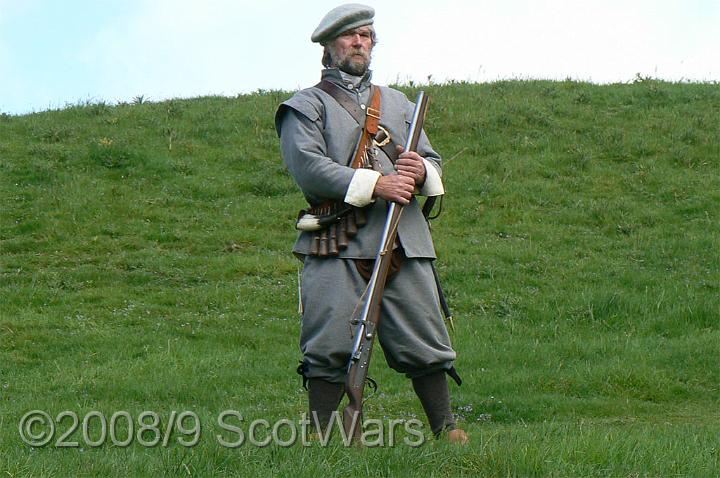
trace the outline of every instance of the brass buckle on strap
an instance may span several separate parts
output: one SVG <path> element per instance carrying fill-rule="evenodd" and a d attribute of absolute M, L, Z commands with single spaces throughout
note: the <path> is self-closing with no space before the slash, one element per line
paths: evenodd
<path fill-rule="evenodd" d="M 379 120 L 380 118 L 380 110 L 372 108 L 373 107 L 367 107 L 366 111 L 366 115 L 369 116 L 370 116 Z"/>
<path fill-rule="evenodd" d="M 390 143 L 391 139 L 390 133 L 383 127 L 380 125 L 378 125 L 378 129 L 383 133 L 384 133 L 384 138 L 381 142 L 377 142 L 375 138 L 381 137 L 380 136 L 380 132 L 378 132 L 373 140 L 374 146 L 377 147 L 382 147 Z"/>

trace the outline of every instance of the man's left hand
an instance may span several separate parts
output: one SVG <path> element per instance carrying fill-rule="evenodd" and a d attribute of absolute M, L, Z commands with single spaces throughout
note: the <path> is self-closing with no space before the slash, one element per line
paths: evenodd
<path fill-rule="evenodd" d="M 424 184 L 426 177 L 426 172 L 423 158 L 415 152 L 409 151 L 404 153 L 404 148 L 397 144 L 397 149 L 399 156 L 395 164 L 397 170 L 400 175 L 411 177 L 415 182 L 416 186 L 420 187 Z"/>

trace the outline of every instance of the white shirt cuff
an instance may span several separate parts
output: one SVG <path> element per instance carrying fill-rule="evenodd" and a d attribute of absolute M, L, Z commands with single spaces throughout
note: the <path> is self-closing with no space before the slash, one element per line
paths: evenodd
<path fill-rule="evenodd" d="M 344 201 L 349 204 L 358 207 L 363 207 L 373 202 L 373 193 L 377 182 L 381 175 L 379 172 L 373 170 L 361 168 L 362 169 L 356 169 L 347 191 Z"/>
<path fill-rule="evenodd" d="M 440 174 L 432 163 L 425 159 L 423 159 L 425 165 L 426 173 L 425 181 L 419 192 L 424 196 L 439 196 L 445 193 Z"/>

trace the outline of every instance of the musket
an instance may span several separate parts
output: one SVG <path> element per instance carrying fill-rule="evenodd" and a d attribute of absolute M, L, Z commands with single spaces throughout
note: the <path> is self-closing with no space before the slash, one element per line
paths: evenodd
<path fill-rule="evenodd" d="M 345 392 L 348 396 L 349 401 L 343 412 L 343 423 L 345 435 L 356 441 L 360 439 L 362 434 L 362 414 L 364 389 L 367 378 L 373 346 L 380 318 L 380 306 L 390 267 L 394 247 L 397 236 L 397 230 L 403 207 L 403 205 L 391 201 L 371 276 L 366 289 L 356 309 L 361 312 L 356 322 L 353 346 L 345 382 Z M 415 151 L 421 134 L 428 103 L 428 98 L 422 90 L 418 95 L 406 142 L 404 146 L 405 151 Z"/>

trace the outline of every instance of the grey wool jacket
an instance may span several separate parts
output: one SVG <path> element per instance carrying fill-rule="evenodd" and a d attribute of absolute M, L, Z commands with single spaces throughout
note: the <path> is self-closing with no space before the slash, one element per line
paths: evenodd
<path fill-rule="evenodd" d="M 375 182 L 372 171 L 352 169 L 350 165 L 362 128 L 352 116 L 331 96 L 318 88 L 312 87 L 300 91 L 279 106 L 275 118 L 276 128 L 280 138 L 283 161 L 310 204 L 315 205 L 327 200 L 343 200 L 357 206 L 366 206 L 367 223 L 350 242 L 349 246 L 339 254 L 341 258 L 364 259 L 375 259 L 387 214 L 387 201 L 369 197 Z M 417 200 L 413 197 L 411 203 L 404 208 L 398 228 L 398 237 L 407 257 L 436 258 L 429 229 Z M 381 125 L 389 132 L 394 145 L 405 145 L 414 106 L 401 91 L 381 86 Z M 441 158 L 434 150 L 423 131 L 417 149 L 418 154 L 425 159 L 427 178 L 419 193 L 423 195 L 440 195 L 444 192 L 441 180 Z M 370 73 L 357 83 L 336 69 L 325 69 L 321 79 L 330 81 L 341 87 L 343 92 L 363 106 L 369 104 Z M 309 253 L 313 233 L 301 232 L 292 250 L 301 257 Z M 392 160 L 380 149 L 378 156 L 383 175 L 396 174 Z"/>

